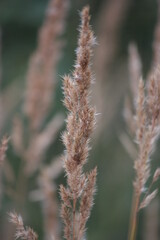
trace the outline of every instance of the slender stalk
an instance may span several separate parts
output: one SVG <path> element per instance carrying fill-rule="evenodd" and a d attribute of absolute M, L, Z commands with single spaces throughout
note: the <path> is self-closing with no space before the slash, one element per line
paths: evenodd
<path fill-rule="evenodd" d="M 132 207 L 131 217 L 130 222 L 130 226 L 129 231 L 128 240 L 134 240 L 136 239 L 137 223 L 137 214 L 139 205 L 140 197 L 140 193 L 136 194 L 134 192 Z"/>
<path fill-rule="evenodd" d="M 75 230 L 76 226 L 76 205 L 77 199 L 74 199 L 73 202 L 73 240 L 77 239 L 76 238 Z"/>

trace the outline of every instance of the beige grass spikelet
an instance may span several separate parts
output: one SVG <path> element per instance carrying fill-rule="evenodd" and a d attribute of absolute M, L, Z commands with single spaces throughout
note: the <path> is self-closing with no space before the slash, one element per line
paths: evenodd
<path fill-rule="evenodd" d="M 9 213 L 9 221 L 15 225 L 16 227 L 15 240 L 21 239 L 22 240 L 38 240 L 38 237 L 36 233 L 29 227 L 24 227 L 24 225 L 23 220 L 21 216 L 14 212 L 15 213 L 10 212 L 12 213 Z"/>
<path fill-rule="evenodd" d="M 47 9 L 45 21 L 42 26 L 39 33 L 38 42 L 38 47 L 37 49 L 31 58 L 28 71 L 27 78 L 27 89 L 26 93 L 24 109 L 29 119 L 31 129 L 34 130 L 38 129 L 41 125 L 47 114 L 52 100 L 53 91 L 55 87 L 56 69 L 57 63 L 60 56 L 60 50 L 62 46 L 62 42 L 58 39 L 62 34 L 64 30 L 65 22 L 65 17 L 67 12 L 68 4 L 68 0 L 51 0 Z"/>
<path fill-rule="evenodd" d="M 137 215 L 139 210 L 148 206 L 155 197 L 157 195 L 158 189 L 152 190 L 154 182 L 158 180 L 159 176 L 159 167 L 155 172 L 155 174 L 151 176 L 151 161 L 152 153 L 154 152 L 157 138 L 158 138 L 160 131 L 160 107 L 159 109 L 160 103 L 160 74 L 159 67 L 157 67 L 148 80 L 146 87 L 143 81 L 144 80 L 140 79 L 139 84 L 136 108 L 135 122 L 136 126 L 136 141 L 138 148 L 138 155 L 135 161 L 134 166 L 136 175 L 134 183 L 134 193 L 133 206 L 129 236 L 129 239 L 134 240 L 136 235 Z M 148 186 L 149 178 L 151 179 Z"/>
<path fill-rule="evenodd" d="M 8 148 L 8 144 L 9 138 L 5 136 L 6 137 L 3 137 L 1 142 L 0 149 L 0 164 L 2 164 L 3 160 L 4 162 L 6 152 Z"/>
<path fill-rule="evenodd" d="M 91 208 L 93 205 L 93 197 L 95 193 L 95 184 L 97 172 L 97 170 L 96 168 L 90 172 L 87 177 L 88 177 L 86 187 L 82 194 L 82 196 L 80 204 L 80 212 L 79 216 L 78 231 L 78 238 L 79 240 L 82 239 L 83 235 L 85 231 L 85 224 L 88 219 L 90 215 Z"/>
<path fill-rule="evenodd" d="M 82 11 L 81 16 L 81 23 L 79 31 L 80 32 L 77 51 L 77 57 L 72 77 L 68 76 L 64 76 L 64 103 L 69 112 L 66 122 L 67 122 L 67 129 L 63 136 L 63 141 L 66 148 L 66 152 L 64 158 L 64 167 L 66 172 L 68 187 L 66 188 L 62 186 L 60 188 L 60 192 L 62 201 L 61 214 L 65 226 L 64 229 L 64 235 L 65 239 L 79 240 L 83 238 L 86 222 L 89 217 L 93 199 L 97 171 L 96 168 L 88 174 L 83 172 L 83 167 L 87 160 L 89 149 L 89 139 L 94 127 L 95 121 L 95 109 L 89 105 L 89 89 L 92 82 L 92 76 L 90 64 L 90 59 L 92 55 L 92 47 L 95 43 L 95 39 L 89 25 L 90 16 L 89 15 L 89 8 L 85 7 Z M 80 207 L 78 207 L 78 202 L 80 202 Z"/>
<path fill-rule="evenodd" d="M 62 45 L 60 37 L 64 31 L 65 23 L 65 17 L 66 17 L 69 4 L 68 0 L 50 0 L 47 9 L 45 18 L 42 26 L 40 29 L 38 37 L 38 47 L 31 58 L 27 75 L 27 88 L 25 98 L 23 111 L 28 118 L 29 128 L 27 142 L 26 140 L 25 133 L 26 127 L 22 118 L 18 117 L 15 117 L 12 133 L 13 137 L 12 140 L 15 152 L 26 162 L 25 171 L 26 175 L 30 176 L 39 168 L 44 158 L 47 149 L 56 136 L 56 135 L 63 123 L 63 115 L 60 113 L 53 117 L 47 125 L 42 129 L 42 124 L 47 116 L 55 90 L 56 78 L 56 69 Z"/>

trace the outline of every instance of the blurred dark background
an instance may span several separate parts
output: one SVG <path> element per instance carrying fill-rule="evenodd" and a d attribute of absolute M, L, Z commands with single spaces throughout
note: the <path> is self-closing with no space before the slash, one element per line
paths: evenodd
<path fill-rule="evenodd" d="M 62 76 L 72 71 L 75 58 L 75 49 L 77 45 L 77 41 L 79 20 L 79 11 L 88 3 L 91 8 L 91 23 L 95 32 L 98 44 L 93 59 L 93 70 L 95 74 L 95 82 L 93 90 L 92 100 L 96 106 L 98 114 L 97 119 L 97 129 L 93 135 L 91 143 L 93 147 L 90 153 L 88 168 L 98 165 L 97 193 L 95 199 L 95 204 L 90 218 L 87 225 L 87 239 L 99 240 L 122 240 L 127 239 L 132 198 L 133 189 L 132 184 L 134 178 L 133 161 L 121 142 L 120 135 L 126 132 L 126 128 L 123 117 L 124 98 L 128 91 L 129 86 L 128 59 L 128 46 L 130 42 L 135 42 L 138 48 L 143 66 L 143 76 L 146 77 L 150 69 L 153 54 L 152 45 L 154 37 L 154 32 L 157 21 L 158 11 L 158 4 L 156 0 L 131 0 L 121 1 L 123 5 L 117 27 L 112 32 L 112 24 L 116 17 L 116 12 L 109 19 L 109 7 L 114 1 L 94 0 L 90 1 L 78 0 L 71 0 L 70 7 L 67 18 L 65 32 L 62 38 L 65 44 L 62 57 L 58 66 L 56 95 L 54 101 L 53 114 L 59 111 L 66 113 L 62 103 Z M 0 23 L 2 39 L 1 44 L 1 50 L 2 54 L 1 59 L 2 66 L 1 89 L 1 93 L 4 97 L 4 108 L 5 121 L 1 128 L 1 134 L 7 133 L 9 135 L 12 127 L 14 115 L 20 112 L 20 109 L 23 103 L 23 97 L 25 90 L 25 78 L 27 70 L 29 58 L 37 46 L 37 33 L 43 21 L 45 11 L 48 1 L 44 0 L 0 0 Z M 9 196 L 5 195 L 3 197 L 0 219 L 0 239 L 5 239 L 3 231 L 7 231 L 7 219 L 7 212 L 14 209 L 21 213 L 24 217 L 25 223 L 35 229 L 38 233 L 40 240 L 43 239 L 41 203 L 32 203 L 26 198 L 22 205 L 13 201 Z M 153 218 L 155 222 L 153 228 L 155 232 L 155 237 L 151 240 L 156 240 L 160 238 L 160 209 L 158 203 L 159 195 L 157 199 L 147 209 L 140 212 L 139 217 L 139 223 L 137 239 L 152 239 L 146 237 L 147 231 L 151 231 L 148 222 Z M 105 57 L 104 69 L 99 68 L 98 63 L 97 49 L 101 48 L 101 40 L 103 39 L 104 52 L 107 48 L 111 48 L 110 41 L 111 34 L 116 38 L 115 45 L 115 50 L 109 61 Z M 63 152 L 64 147 L 60 139 L 62 128 L 55 142 L 50 148 L 46 160 Z M 7 156 L 12 165 L 15 170 L 19 168 L 20 160 L 14 152 L 11 144 L 10 144 Z M 159 157 L 158 150 L 154 157 L 153 170 L 159 165 Z M 57 186 L 61 183 L 65 181 L 62 173 L 57 180 Z M 101 31 L 106 31 L 106 41 Z M 33 190 L 36 184 L 31 181 Z M 5 189 L 5 179 L 3 183 Z"/>

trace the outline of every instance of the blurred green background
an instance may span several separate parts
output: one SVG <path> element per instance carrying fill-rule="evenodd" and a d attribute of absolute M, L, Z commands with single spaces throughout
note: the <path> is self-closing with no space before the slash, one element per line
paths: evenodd
<path fill-rule="evenodd" d="M 87 225 L 87 239 L 91 240 L 122 240 L 127 239 L 128 230 L 133 188 L 132 183 L 134 178 L 133 161 L 122 145 L 119 135 L 127 131 L 123 119 L 123 110 L 124 98 L 128 91 L 128 44 L 133 41 L 137 44 L 143 65 L 143 75 L 145 77 L 150 68 L 152 60 L 152 45 L 154 34 L 154 30 L 157 20 L 158 8 L 158 4 L 156 0 L 129 0 L 124 4 L 125 8 L 120 26 L 118 26 L 117 34 L 118 38 L 117 43 L 118 47 L 108 66 L 106 63 L 102 80 L 98 70 L 96 58 L 97 49 L 93 58 L 93 70 L 95 74 L 95 81 L 92 99 L 97 108 L 97 112 L 102 114 L 97 116 L 97 129 L 92 138 L 92 149 L 90 153 L 88 168 L 98 165 L 97 193 L 95 199 L 95 204 L 90 218 Z M 48 1 L 44 0 L 0 0 L 0 22 L 2 37 L 1 50 L 2 48 L 2 55 L 1 59 L 2 65 L 1 94 L 4 95 L 4 114 L 6 118 L 1 130 L 2 135 L 5 133 L 10 134 L 15 114 L 21 113 L 21 107 L 23 103 L 23 95 L 25 91 L 25 78 L 27 70 L 29 58 L 37 46 L 37 33 L 43 21 L 45 11 Z M 65 33 L 62 37 L 65 43 L 61 60 L 58 66 L 56 95 L 53 104 L 51 116 L 60 111 L 66 113 L 61 100 L 63 99 L 62 90 L 62 76 L 72 71 L 75 58 L 75 50 L 77 42 L 79 19 L 79 12 L 85 4 L 90 4 L 92 17 L 91 23 L 97 37 L 98 47 L 101 46 L 100 29 L 100 25 L 105 30 L 110 23 L 101 20 L 102 15 L 106 16 L 105 10 L 112 1 L 98 0 L 87 1 L 83 0 L 71 0 L 70 7 L 66 23 Z M 40 203 L 33 203 L 28 200 L 27 195 L 23 204 L 14 202 L 6 194 L 3 197 L 0 219 L 0 240 L 6 240 L 4 232 L 8 230 L 7 221 L 7 212 L 14 209 L 23 215 L 25 223 L 33 228 L 38 234 L 40 240 L 43 239 L 42 218 L 41 206 Z M 145 234 L 148 228 L 147 219 L 153 217 L 148 214 L 149 210 L 144 210 L 140 212 L 139 221 L 139 226 L 137 239 L 147 239 Z M 64 148 L 60 138 L 61 133 L 65 126 L 63 126 L 54 144 L 50 147 L 46 161 L 50 161 L 52 157 L 62 153 Z M 18 171 L 21 160 L 15 154 L 11 144 L 10 144 L 7 156 L 15 171 Z M 160 209 L 158 204 L 156 211 L 156 217 L 159 225 L 155 229 L 157 238 L 152 238 L 152 240 L 160 239 Z M 153 170 L 159 165 L 159 153 L 154 155 Z M 57 186 L 65 180 L 63 174 L 57 180 Z M 36 185 L 31 178 L 30 188 L 34 189 Z M 112 29 L 106 30 L 109 38 L 112 33 Z M 5 180 L 3 180 L 3 188 L 5 188 Z M 104 51 L 107 49 L 107 38 L 106 45 Z M 153 208 L 152 205 L 147 208 Z"/>

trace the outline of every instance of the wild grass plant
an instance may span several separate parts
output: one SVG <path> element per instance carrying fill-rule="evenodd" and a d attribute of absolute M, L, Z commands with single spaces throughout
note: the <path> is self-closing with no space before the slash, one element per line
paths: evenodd
<path fill-rule="evenodd" d="M 22 159 L 22 164 L 19 176 L 14 180 L 23 183 L 23 192 L 18 193 L 19 189 L 10 189 L 10 199 L 19 194 L 29 195 L 30 201 L 41 202 L 44 238 L 46 240 L 57 240 L 62 239 L 62 233 L 65 240 L 82 240 L 87 239 L 86 226 L 88 220 L 90 216 L 96 190 L 97 167 L 88 172 L 85 167 L 89 157 L 90 141 L 96 122 L 96 108 L 91 106 L 90 93 L 91 86 L 94 81 L 92 69 L 93 47 L 97 44 L 90 23 L 90 15 L 88 6 L 84 7 L 80 14 L 81 22 L 79 29 L 78 46 L 76 50 L 76 58 L 72 74 L 63 76 L 63 88 L 64 98 L 63 102 L 68 112 L 66 118 L 61 113 L 57 113 L 49 122 L 48 117 L 52 102 L 52 98 L 55 91 L 57 66 L 59 58 L 61 54 L 63 45 L 60 37 L 65 30 L 65 23 L 69 2 L 65 0 L 50 0 L 46 13 L 45 19 L 39 32 L 38 39 L 38 46 L 30 60 L 26 80 L 26 91 L 24 99 L 24 103 L 21 110 L 27 120 L 27 124 L 21 117 L 15 115 L 13 129 L 10 138 L 15 152 Z M 146 82 L 142 80 L 141 62 L 136 47 L 132 44 L 130 48 L 131 101 L 127 99 L 125 107 L 125 117 L 134 143 L 130 145 L 123 142 L 130 155 L 134 158 L 135 179 L 133 185 L 134 190 L 129 229 L 128 240 L 135 240 L 137 235 L 139 212 L 150 204 L 151 201 L 156 197 L 158 190 L 155 185 L 159 178 L 160 174 L 160 168 L 157 168 L 152 175 L 152 168 L 151 161 L 159 135 L 160 127 L 160 71 L 157 63 L 159 55 L 155 54 L 152 69 Z M 9 220 L 15 227 L 15 233 L 12 239 L 33 240 L 38 240 L 39 238 L 37 233 L 29 227 L 25 227 L 22 216 L 13 211 L 8 214 Z M 61 136 L 65 149 L 64 154 L 55 158 L 49 162 L 45 163 L 45 157 L 49 147 L 53 142 L 56 136 L 65 121 L 66 123 L 66 129 Z M 108 52 L 108 63 L 107 68 L 109 68 L 109 61 L 114 55 L 114 51 L 112 51 L 116 44 L 117 22 L 122 19 L 124 9 L 119 9 L 119 5 L 111 3 L 109 12 L 115 12 L 112 10 L 117 9 L 117 18 L 113 24 L 115 31 L 109 40 L 110 48 L 111 52 Z M 0 147 L 0 165 L 2 171 L 3 169 L 3 163 L 8 144 L 9 138 L 4 137 Z M 66 184 L 56 185 L 55 180 L 62 171 L 66 179 Z M 100 70 L 104 67 L 105 62 L 100 43 L 98 43 L 100 64 Z M 37 189 L 29 189 L 29 183 L 30 179 L 35 179 Z M 155 36 L 155 48 L 159 47 L 157 38 Z M 59 193 L 60 202 L 57 197 L 57 192 Z M 125 7 L 126 2 L 122 1 Z M 105 39 L 102 40 L 104 45 Z"/>

